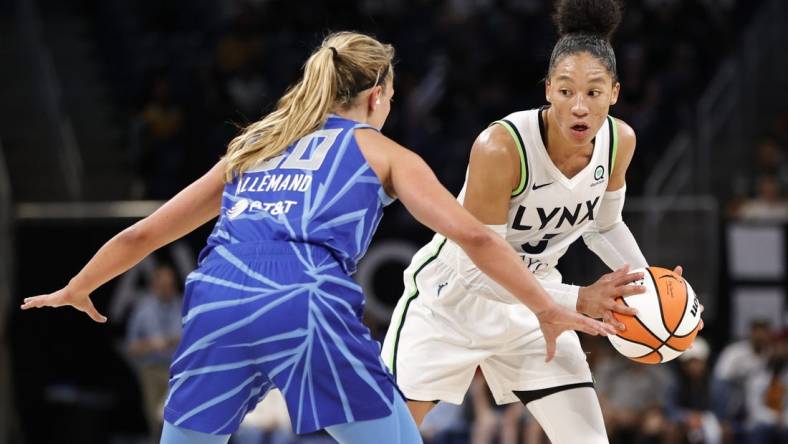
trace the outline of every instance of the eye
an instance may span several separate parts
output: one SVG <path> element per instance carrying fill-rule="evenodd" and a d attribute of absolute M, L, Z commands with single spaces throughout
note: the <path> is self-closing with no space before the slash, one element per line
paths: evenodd
<path fill-rule="evenodd" d="M 601 91 L 597 90 L 593 90 L 589 92 L 588 95 L 592 97 L 597 97 L 601 95 Z"/>
<path fill-rule="evenodd" d="M 559 92 L 562 96 L 567 97 L 571 96 L 571 91 L 567 89 L 559 89 Z"/>

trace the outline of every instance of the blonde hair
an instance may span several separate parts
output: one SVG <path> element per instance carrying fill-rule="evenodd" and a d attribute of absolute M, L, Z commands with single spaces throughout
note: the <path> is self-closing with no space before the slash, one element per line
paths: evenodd
<path fill-rule="evenodd" d="M 276 156 L 286 149 L 290 144 L 320 127 L 333 108 L 350 106 L 359 93 L 378 84 L 384 84 L 388 76 L 393 75 L 392 60 L 395 52 L 391 45 L 381 43 L 370 36 L 353 32 L 339 32 L 328 35 L 305 63 L 303 78 L 289 89 L 279 100 L 275 110 L 260 120 L 249 125 L 229 143 L 226 156 L 225 181 L 230 182 L 236 176 L 253 167 L 262 161 Z"/>

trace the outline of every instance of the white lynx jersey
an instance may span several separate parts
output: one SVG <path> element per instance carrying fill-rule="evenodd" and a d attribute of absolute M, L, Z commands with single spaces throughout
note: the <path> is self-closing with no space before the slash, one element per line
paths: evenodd
<path fill-rule="evenodd" d="M 568 247 L 586 231 L 595 219 L 608 184 L 609 174 L 614 165 L 617 142 L 614 119 L 608 117 L 595 136 L 593 153 L 589 164 L 571 179 L 564 176 L 551 160 L 544 145 L 542 135 L 544 129 L 539 109 L 513 113 L 493 124 L 501 124 L 513 137 L 520 155 L 520 184 L 513 193 L 509 205 L 506 239 L 524 259 L 530 270 L 539 278 L 553 280 L 556 274 L 555 266 Z M 465 185 L 457 199 L 462 203 L 465 192 Z"/>

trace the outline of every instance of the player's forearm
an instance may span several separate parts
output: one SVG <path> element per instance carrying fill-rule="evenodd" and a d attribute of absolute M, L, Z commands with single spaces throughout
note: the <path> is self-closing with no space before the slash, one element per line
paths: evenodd
<path fill-rule="evenodd" d="M 507 242 L 486 228 L 486 236 L 482 236 L 474 241 L 458 243 L 479 269 L 502 286 L 535 313 L 539 313 L 555 306 L 555 302 L 544 290 L 530 271 L 526 268 L 521 259 Z"/>
<path fill-rule="evenodd" d="M 104 244 L 76 276 L 72 278 L 68 285 L 71 290 L 81 293 L 83 292 L 90 293 L 105 283 L 126 271 L 138 263 L 154 250 L 155 248 L 138 229 L 132 226 L 118 234 Z"/>
<path fill-rule="evenodd" d="M 575 285 L 567 284 L 561 282 L 545 281 L 538 281 L 544 289 L 552 298 L 556 303 L 569 309 L 583 312 L 582 302 L 579 297 L 581 287 Z"/>
<path fill-rule="evenodd" d="M 647 267 L 648 263 L 645 258 L 633 235 L 627 226 L 623 221 L 619 221 L 602 231 L 593 231 L 582 234 L 584 241 L 590 250 L 594 252 L 610 269 L 615 270 L 627 264 L 633 269 Z"/>

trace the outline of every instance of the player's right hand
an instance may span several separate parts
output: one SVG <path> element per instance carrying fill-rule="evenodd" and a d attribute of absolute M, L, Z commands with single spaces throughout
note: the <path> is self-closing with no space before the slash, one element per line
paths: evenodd
<path fill-rule="evenodd" d="M 569 330 L 576 330 L 593 336 L 600 335 L 604 336 L 617 334 L 615 328 L 608 324 L 595 320 L 556 304 L 551 308 L 536 314 L 546 343 L 546 357 L 545 362 L 552 360 L 555 354 L 557 337 L 563 332 Z"/>
<path fill-rule="evenodd" d="M 633 316 L 637 314 L 636 310 L 616 301 L 616 298 L 628 296 L 645 292 L 646 288 L 640 285 L 628 285 L 644 278 L 643 273 L 628 273 L 630 267 L 626 265 L 615 271 L 604 275 L 592 285 L 585 287 L 581 287 L 578 293 L 577 311 L 597 319 L 601 318 L 606 320 L 620 330 L 625 330 L 624 324 L 618 321 L 612 316 L 612 312 Z"/>
<path fill-rule="evenodd" d="M 21 310 L 27 310 L 33 308 L 52 307 L 71 306 L 80 311 L 84 312 L 93 320 L 100 323 L 105 323 L 108 319 L 99 313 L 94 306 L 89 296 L 89 293 L 78 293 L 68 288 L 70 287 L 65 287 L 57 291 L 49 294 L 25 298 L 24 302 L 21 306 Z"/>

